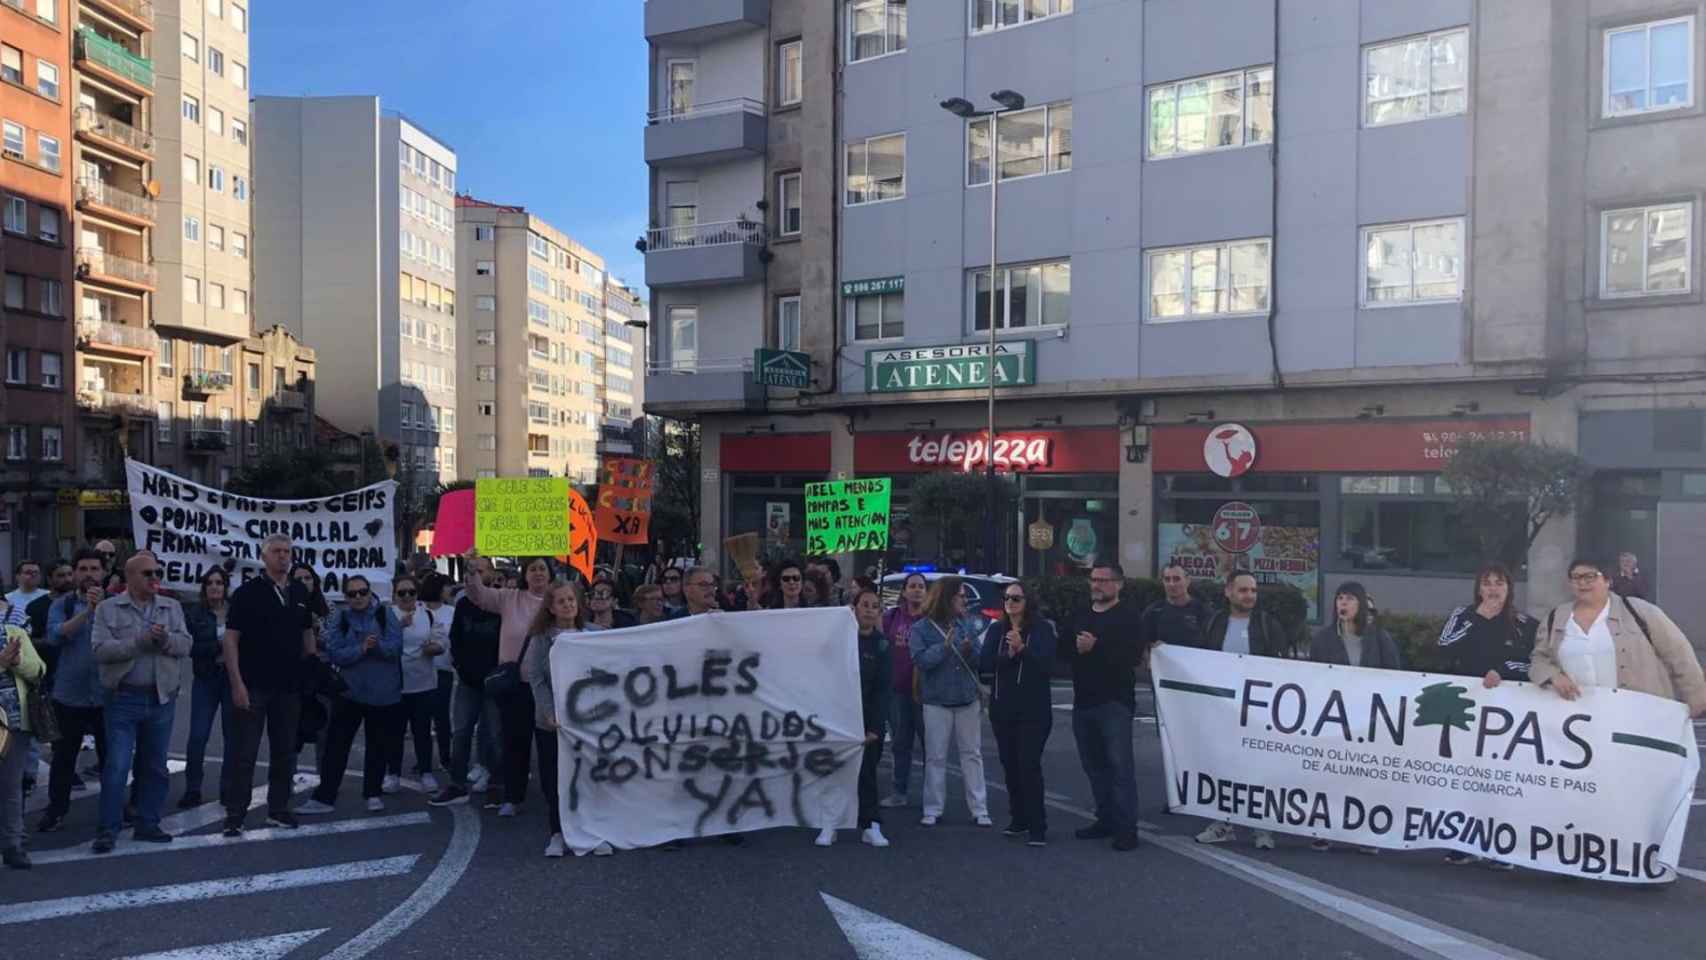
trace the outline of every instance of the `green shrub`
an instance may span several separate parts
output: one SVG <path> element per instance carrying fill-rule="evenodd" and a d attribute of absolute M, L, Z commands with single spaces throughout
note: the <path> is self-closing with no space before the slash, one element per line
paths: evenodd
<path fill-rule="evenodd" d="M 1041 615 L 1054 620 L 1058 628 L 1066 629 L 1068 624 L 1089 607 L 1090 601 L 1088 576 L 1044 576 L 1024 578 L 1026 592 Z M 1165 596 L 1159 581 L 1146 578 L 1128 578 L 1122 590 L 1122 603 L 1133 603 L 1138 610 Z"/>
<path fill-rule="evenodd" d="M 1443 658 L 1438 639 L 1445 623 L 1445 617 L 1397 613 L 1380 613 L 1378 623 L 1393 637 L 1405 669 L 1417 671 L 1432 671 L 1441 669 Z"/>

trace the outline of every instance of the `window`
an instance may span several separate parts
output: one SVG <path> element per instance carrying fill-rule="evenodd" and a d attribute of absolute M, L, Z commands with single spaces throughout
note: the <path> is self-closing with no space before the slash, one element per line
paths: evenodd
<path fill-rule="evenodd" d="M 63 286 L 61 280 L 45 278 L 39 281 L 41 312 L 50 316 L 63 317 Z"/>
<path fill-rule="evenodd" d="M 1455 518 L 1456 506 L 1440 478 L 1420 475 L 1396 476 L 1341 476 L 1341 545 L 1336 566 L 1344 570 L 1413 571 L 1472 574 L 1483 549 Z M 1504 534 L 1519 554 L 1527 536 L 1522 506 L 1514 504 L 1504 526 Z"/>
<path fill-rule="evenodd" d="M 36 17 L 50 24 L 57 22 L 57 0 L 35 0 Z"/>
<path fill-rule="evenodd" d="M 157 439 L 160 444 L 173 444 L 174 424 L 174 415 L 173 404 L 169 401 L 158 401 L 156 405 L 157 431 Z"/>
<path fill-rule="evenodd" d="M 1000 267 L 998 272 L 997 307 L 997 329 L 1032 328 L 1042 326 L 1064 326 L 1070 322 L 1070 291 L 1071 283 L 1070 260 Z M 969 298 L 973 311 L 971 329 L 987 331 L 990 317 L 990 295 L 989 270 L 971 272 L 973 296 Z"/>
<path fill-rule="evenodd" d="M 20 425 L 8 425 L 6 429 L 7 435 L 7 447 L 6 456 L 8 460 L 19 461 L 27 459 L 28 455 L 28 436 L 27 427 Z"/>
<path fill-rule="evenodd" d="M 38 132 L 38 162 L 40 166 L 48 170 L 58 172 L 61 168 L 61 147 L 59 139 Z"/>
<path fill-rule="evenodd" d="M 6 383 L 22 384 L 27 382 L 28 374 L 28 351 L 23 349 L 7 349 Z"/>
<path fill-rule="evenodd" d="M 973 23 L 972 28 L 974 33 L 1007 28 L 1073 12 L 1075 0 L 979 0 L 972 0 Z"/>
<path fill-rule="evenodd" d="M 667 309 L 668 330 L 670 351 L 670 367 L 681 370 L 693 370 L 697 363 L 697 306 L 672 306 Z"/>
<path fill-rule="evenodd" d="M 1149 320 L 1153 322 L 1223 316 L 1261 314 L 1268 310 L 1270 274 L 1270 242 L 1264 239 L 1152 251 L 1147 256 L 1149 275 Z"/>
<path fill-rule="evenodd" d="M 232 196 L 238 200 L 246 200 L 248 197 L 248 186 L 244 177 L 237 175 L 232 175 Z"/>
<path fill-rule="evenodd" d="M 1070 103 L 1060 103 L 1004 114 L 996 122 L 1000 145 L 1001 176 L 1003 180 L 1071 170 L 1072 107 Z M 989 117 L 967 122 L 968 185 L 987 184 L 989 176 Z"/>
<path fill-rule="evenodd" d="M 495 297 L 490 295 L 476 295 L 476 309 L 483 311 L 491 311 L 495 310 Z"/>
<path fill-rule="evenodd" d="M 207 228 L 207 244 L 211 249 L 220 250 L 224 250 L 224 239 L 225 235 L 223 227 L 209 224 Z"/>
<path fill-rule="evenodd" d="M 480 260 L 476 262 L 476 268 L 475 272 L 477 276 L 488 276 L 492 275 L 495 269 L 495 262 L 491 260 Z"/>
<path fill-rule="evenodd" d="M 476 345 L 481 346 L 491 346 L 495 345 L 495 329 L 481 329 L 476 331 Z"/>
<path fill-rule="evenodd" d="M 242 145 L 247 145 L 248 142 L 246 121 L 234 118 L 231 122 L 231 131 L 234 141 Z"/>
<path fill-rule="evenodd" d="M 495 366 L 489 365 L 480 365 L 476 367 L 476 380 L 480 382 L 495 382 Z"/>
<path fill-rule="evenodd" d="M 1369 306 L 1397 303 L 1455 300 L 1462 296 L 1463 220 L 1451 220 L 1384 225 L 1365 228 L 1362 305 Z"/>
<path fill-rule="evenodd" d="M 0 80 L 19 85 L 23 85 L 23 62 L 21 50 L 8 45 L 0 45 Z"/>
<path fill-rule="evenodd" d="M 247 291 L 242 289 L 233 289 L 232 296 L 231 308 L 234 313 L 240 315 L 245 315 L 248 313 L 249 301 L 249 295 Z"/>
<path fill-rule="evenodd" d="M 530 289 L 541 294 L 549 295 L 551 291 L 551 285 L 549 276 L 543 269 L 530 265 L 528 269 L 528 281 Z"/>
<path fill-rule="evenodd" d="M 208 132 L 213 135 L 223 136 L 225 131 L 223 111 L 210 105 L 207 109 L 207 124 Z"/>
<path fill-rule="evenodd" d="M 41 359 L 41 387 L 58 389 L 63 385 L 62 376 L 62 354 L 55 352 L 43 352 Z"/>
<path fill-rule="evenodd" d="M 1467 29 L 1458 29 L 1367 47 L 1364 52 L 1364 126 L 1374 126 L 1464 113 L 1467 108 Z"/>
<path fill-rule="evenodd" d="M 24 128 L 20 125 L 8 120 L 0 123 L 0 148 L 8 155 L 20 160 L 24 158 L 25 152 L 25 139 Z"/>
<path fill-rule="evenodd" d="M 495 415 L 495 403 L 491 402 L 479 402 L 477 405 L 477 415 L 489 417 Z"/>
<path fill-rule="evenodd" d="M 244 429 L 245 446 L 248 452 L 253 453 L 257 452 L 259 448 L 259 432 L 257 423 L 251 420 L 245 422 Z"/>
<path fill-rule="evenodd" d="M 893 134 L 854 142 L 847 145 L 846 159 L 847 163 L 846 205 L 854 205 L 903 198 L 905 194 L 905 134 Z"/>
<path fill-rule="evenodd" d="M 246 66 L 240 63 L 234 62 L 232 64 L 231 80 L 236 87 L 240 89 L 247 89 L 248 85 L 248 70 Z"/>
<path fill-rule="evenodd" d="M 780 104 L 786 106 L 800 103 L 803 96 L 803 74 L 802 67 L 803 45 L 800 40 L 780 44 L 778 55 L 778 100 Z"/>
<path fill-rule="evenodd" d="M 192 123 L 200 123 L 200 101 L 193 96 L 185 95 L 182 100 L 181 111 L 183 119 Z"/>
<path fill-rule="evenodd" d="M 246 364 L 247 388 L 250 392 L 259 392 L 261 385 L 261 366 L 257 363 L 250 363 Z"/>
<path fill-rule="evenodd" d="M 41 427 L 42 455 L 43 461 L 56 462 L 63 458 L 63 428 L 56 426 L 45 426 Z"/>
<path fill-rule="evenodd" d="M 162 338 L 158 342 L 157 360 L 158 364 L 158 374 L 170 379 L 174 373 L 174 342 L 168 339 Z"/>
<path fill-rule="evenodd" d="M 495 227 L 488 225 L 476 225 L 474 229 L 474 239 L 480 242 L 484 242 L 493 240 L 495 231 Z"/>
<path fill-rule="evenodd" d="M 200 223 L 199 219 L 193 216 L 185 216 L 183 223 L 183 232 L 185 240 L 191 242 L 199 242 L 200 238 Z"/>
<path fill-rule="evenodd" d="M 852 297 L 845 299 L 852 340 L 878 340 L 897 339 L 904 336 L 904 293 L 897 293 Z M 987 330 L 987 317 L 988 305 L 986 300 L 983 305 L 983 321 L 981 328 Z"/>
<path fill-rule="evenodd" d="M 199 62 L 199 43 L 198 39 L 185 31 L 183 34 L 182 46 L 184 59 L 194 62 Z"/>
<path fill-rule="evenodd" d="M 850 0 L 847 6 L 848 20 L 847 33 L 849 37 L 848 62 L 855 62 L 901 51 L 906 48 L 907 22 L 907 0 Z"/>
<path fill-rule="evenodd" d="M 1695 99 L 1693 86 L 1694 16 L 1674 18 L 1604 31 L 1604 62 L 1603 117 L 1618 117 L 1692 107 Z"/>
<path fill-rule="evenodd" d="M 39 207 L 38 211 L 39 225 L 38 235 L 41 240 L 52 243 L 58 243 L 61 239 L 61 214 L 59 210 L 48 207 Z"/>
<path fill-rule="evenodd" d="M 186 184 L 200 184 L 200 162 L 196 157 L 185 155 L 182 161 L 182 175 Z"/>
<path fill-rule="evenodd" d="M 6 273 L 4 277 L 4 306 L 9 309 L 20 310 L 25 309 L 25 278 L 22 274 Z"/>
<path fill-rule="evenodd" d="M 239 257 L 246 257 L 247 251 L 247 237 L 244 233 L 233 232 L 232 237 L 232 250 L 235 255 Z"/>
<path fill-rule="evenodd" d="M 184 277 L 184 298 L 186 303 L 197 304 L 201 303 L 201 283 L 200 279 L 192 277 Z"/>
<path fill-rule="evenodd" d="M 233 3 L 231 6 L 231 23 L 236 30 L 241 33 L 247 31 L 247 14 L 246 10 L 243 6 Z"/>
<path fill-rule="evenodd" d="M 38 59 L 36 71 L 37 75 L 37 91 L 44 97 L 51 99 L 58 100 L 60 95 L 59 70 L 56 65 L 47 61 Z"/>
<path fill-rule="evenodd" d="M 1690 202 L 1604 211 L 1601 215 L 1601 270 L 1600 297 L 1607 298 L 1679 294 L 1692 292 L 1692 264 L 1693 206 Z"/>
<path fill-rule="evenodd" d="M 208 68 L 211 73 L 223 76 L 224 72 L 224 56 L 222 52 L 217 49 L 210 46 L 207 51 L 208 63 Z"/>
<path fill-rule="evenodd" d="M 4 229 L 9 232 L 22 234 L 27 232 L 27 203 L 22 197 L 7 196 L 5 200 L 4 215 Z"/>
<path fill-rule="evenodd" d="M 207 287 L 208 297 L 208 306 L 218 309 L 224 309 L 225 305 L 225 288 L 223 284 L 215 283 L 210 282 Z"/>
<path fill-rule="evenodd" d="M 802 177 L 799 172 L 780 174 L 777 183 L 777 204 L 778 210 L 776 231 L 779 236 L 796 236 L 800 234 L 802 225 L 801 195 Z"/>
<path fill-rule="evenodd" d="M 1273 137 L 1273 66 L 1265 66 L 1208 77 L 1195 78 L 1153 87 L 1148 92 L 1149 125 L 1148 148 L 1150 158 L 1155 159 L 1270 142 Z"/>
<path fill-rule="evenodd" d="M 777 348 L 781 350 L 795 351 L 800 350 L 801 334 L 801 297 L 796 295 L 779 298 L 777 304 Z"/>

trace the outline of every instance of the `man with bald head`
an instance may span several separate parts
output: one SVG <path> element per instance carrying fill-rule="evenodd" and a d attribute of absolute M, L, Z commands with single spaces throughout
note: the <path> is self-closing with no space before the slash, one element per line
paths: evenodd
<path fill-rule="evenodd" d="M 134 760 L 137 779 L 137 824 L 133 837 L 146 842 L 165 843 L 174 839 L 159 826 L 168 786 L 167 756 L 177 697 L 187 675 L 192 642 L 178 601 L 160 594 L 161 564 L 151 552 L 139 552 L 124 564 L 125 592 L 102 601 L 95 611 L 91 645 L 105 697 L 104 713 L 108 748 L 103 759 L 99 822 L 93 849 L 97 854 L 111 851 L 122 822 L 125 795 Z"/>

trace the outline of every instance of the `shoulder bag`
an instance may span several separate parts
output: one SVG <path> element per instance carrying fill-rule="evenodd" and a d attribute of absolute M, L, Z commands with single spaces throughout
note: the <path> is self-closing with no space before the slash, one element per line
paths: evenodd
<path fill-rule="evenodd" d="M 932 625 L 943 634 L 944 642 L 973 680 L 977 695 L 977 699 L 980 709 L 987 712 L 989 708 L 992 694 L 989 686 L 982 681 L 977 672 L 969 664 L 954 642 L 951 633 L 942 631 L 932 620 Z M 953 632 L 957 633 L 960 629 L 960 625 L 956 623 Z"/>
<path fill-rule="evenodd" d="M 517 661 L 500 663 L 485 676 L 482 685 L 483 691 L 486 695 L 501 698 L 507 697 L 522 687 L 520 663 L 525 659 L 532 637 L 528 636 L 525 641 Z"/>

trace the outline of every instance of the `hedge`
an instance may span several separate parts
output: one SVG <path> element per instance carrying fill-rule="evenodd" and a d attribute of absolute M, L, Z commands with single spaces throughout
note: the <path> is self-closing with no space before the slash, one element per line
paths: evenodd
<path fill-rule="evenodd" d="M 1049 576 L 1024 578 L 1027 594 L 1035 599 L 1039 613 L 1053 620 L 1061 629 L 1090 605 L 1088 577 Z M 1300 648 L 1307 638 L 1307 601 L 1299 590 L 1287 584 L 1264 584 L 1258 588 L 1258 607 L 1273 615 L 1290 633 L 1299 638 Z M 1159 581 L 1147 578 L 1127 578 L 1122 593 L 1122 602 L 1133 602 L 1139 610 L 1164 598 L 1164 591 Z M 1192 583 L 1192 594 L 1216 611 L 1227 607 L 1223 586 L 1217 583 Z"/>

